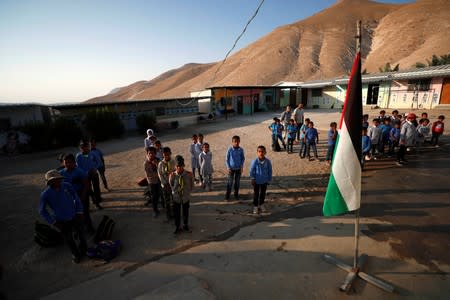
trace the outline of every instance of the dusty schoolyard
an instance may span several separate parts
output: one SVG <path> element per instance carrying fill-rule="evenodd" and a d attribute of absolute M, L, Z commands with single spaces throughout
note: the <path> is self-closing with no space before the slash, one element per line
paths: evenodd
<path fill-rule="evenodd" d="M 299 209 L 299 205 L 317 204 L 322 201 L 328 180 L 329 167 L 324 160 L 326 149 L 326 131 L 331 121 L 339 121 L 340 114 L 336 111 L 308 110 L 304 114 L 313 120 L 320 132 L 319 161 L 310 161 L 298 158 L 298 153 L 270 152 L 270 133 L 267 127 L 275 113 L 260 113 L 250 116 L 231 117 L 227 120 L 222 119 L 160 133 L 159 137 L 163 145 L 171 147 L 173 155 L 180 154 L 184 156 L 187 164 L 186 168 L 190 170 L 188 149 L 192 134 L 202 132 L 211 147 L 215 171 L 212 192 L 207 192 L 199 187 L 195 188 L 190 213 L 190 221 L 193 231 L 176 237 L 172 234 L 175 225 L 164 222 L 164 210 L 159 218 L 153 218 L 151 208 L 144 206 L 143 190 L 135 182 L 144 175 L 143 166 L 144 159 L 143 140 L 145 136 L 135 135 L 97 144 L 104 153 L 107 167 L 106 173 L 111 191 L 103 193 L 103 210 L 92 209 L 93 219 L 96 225 L 105 214 L 113 218 L 117 224 L 113 235 L 113 239 L 121 239 L 124 245 L 120 256 L 107 264 L 97 261 L 85 259 L 78 265 L 72 265 L 69 252 L 65 246 L 49 249 L 40 248 L 33 241 L 33 226 L 35 220 L 40 219 L 37 210 L 39 195 L 45 186 L 43 175 L 47 170 L 57 166 L 56 155 L 61 152 L 77 152 L 76 148 L 10 157 L 1 157 L 0 182 L 1 204 L 1 263 L 3 271 L 1 282 L 2 292 L 10 299 L 33 299 L 45 296 L 79 284 L 92 282 L 108 273 L 121 272 L 128 274 L 137 270 L 146 269 L 151 262 L 156 262 L 177 253 L 185 253 L 230 238 L 241 228 L 264 221 L 270 223 L 270 215 L 276 216 L 297 205 L 292 212 L 314 216 L 320 215 L 320 210 Z M 272 160 L 274 168 L 274 179 L 268 190 L 267 203 L 270 214 L 261 219 L 250 214 L 252 189 L 248 179 L 249 164 L 256 155 L 256 147 L 261 144 L 268 148 L 268 158 Z M 241 183 L 241 199 L 237 201 L 224 201 L 225 179 L 225 153 L 233 135 L 239 135 L 246 154 L 246 162 Z M 369 178 L 377 178 L 377 173 L 394 165 L 391 159 L 379 164 L 369 165 Z M 376 245 L 380 244 L 380 251 L 390 258 L 392 249 L 386 242 L 388 237 L 378 243 L 372 243 L 372 253 L 376 255 Z M 312 218 L 307 225 L 302 224 L 307 235 L 314 236 L 317 220 Z M 223 287 L 216 287 L 219 298 L 234 298 L 235 294 L 222 292 Z M 165 268 L 162 272 L 183 273 L 175 263 L 172 270 Z M 382 225 L 365 228 L 366 232 L 375 234 Z M 448 267 L 434 269 L 444 273 L 444 280 L 448 282 Z M 319 240 L 326 240 L 330 234 L 315 236 Z M 436 265 L 448 264 L 447 257 L 442 262 L 437 261 Z M 282 276 L 282 268 L 278 267 L 277 276 Z M 448 204 L 440 208 L 448 211 Z M 298 145 L 294 145 L 294 151 L 298 151 Z M 448 230 L 442 233 L 448 238 Z M 122 296 L 128 298 L 136 293 Z M 332 245 L 340 241 L 334 239 Z M 431 120 L 436 119 L 433 112 Z M 296 217 L 292 214 L 285 217 Z M 427 263 L 419 262 L 427 267 Z M 399 247 L 398 254 L 403 250 Z"/>

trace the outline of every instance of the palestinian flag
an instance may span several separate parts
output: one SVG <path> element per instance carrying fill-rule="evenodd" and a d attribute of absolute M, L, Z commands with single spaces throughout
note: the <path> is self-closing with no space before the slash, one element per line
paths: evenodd
<path fill-rule="evenodd" d="M 358 53 L 354 62 L 347 90 L 346 97 L 339 126 L 334 155 L 332 162 L 330 177 L 325 197 L 323 208 L 323 212 L 324 216 L 332 216 L 341 214 L 358 209 L 360 207 L 361 189 L 361 157 L 362 105 L 362 97 L 361 66 L 360 53 Z"/>

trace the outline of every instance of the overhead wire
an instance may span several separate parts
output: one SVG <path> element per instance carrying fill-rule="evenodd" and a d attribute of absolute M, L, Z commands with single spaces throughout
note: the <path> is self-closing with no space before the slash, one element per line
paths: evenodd
<path fill-rule="evenodd" d="M 249 19 L 241 32 L 235 40 L 234 43 L 230 49 L 226 54 L 224 58 L 221 63 L 216 70 L 211 80 L 209 80 L 205 87 L 210 83 L 214 82 L 218 73 L 225 63 L 228 57 L 235 48 L 238 42 L 244 34 L 250 24 L 257 15 L 265 0 L 261 0 L 258 6 L 253 14 L 250 19 Z M 199 91 L 197 95 L 197 97 L 200 95 L 201 91 Z"/>

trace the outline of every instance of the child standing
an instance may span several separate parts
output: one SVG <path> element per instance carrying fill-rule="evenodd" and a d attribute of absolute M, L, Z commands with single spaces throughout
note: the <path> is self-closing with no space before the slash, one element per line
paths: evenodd
<path fill-rule="evenodd" d="M 316 128 L 314 128 L 314 124 L 312 121 L 308 123 L 308 128 L 305 133 L 305 140 L 307 147 L 307 154 L 310 161 L 314 159 L 314 158 L 311 158 L 310 149 L 312 146 L 314 153 L 314 154 L 315 159 L 318 159 L 317 149 L 316 144 L 320 143 L 319 142 L 319 139 L 318 132 Z"/>
<path fill-rule="evenodd" d="M 103 184 L 104 188 L 109 191 L 107 180 L 105 174 L 105 165 L 104 156 L 101 150 L 96 147 L 96 140 L 92 138 L 90 141 L 90 151 L 97 157 L 97 161 L 99 162 L 97 169 Z"/>
<path fill-rule="evenodd" d="M 198 149 L 199 153 L 201 153 L 203 149 L 203 144 L 205 143 L 204 139 L 204 135 L 202 133 L 198 133 Z M 200 160 L 199 163 L 199 167 L 198 171 L 199 175 L 199 181 L 201 185 L 203 182 L 202 173 L 200 171 Z"/>
<path fill-rule="evenodd" d="M 161 142 L 158 140 L 156 140 L 154 144 L 154 146 L 156 150 L 156 156 L 155 154 L 156 158 L 160 161 L 163 160 L 163 151 Z"/>
<path fill-rule="evenodd" d="M 192 137 L 192 142 L 189 148 L 189 152 L 191 155 L 191 162 L 192 174 L 194 178 L 194 181 L 198 181 L 197 180 L 195 176 L 195 170 L 198 169 L 199 176 L 200 176 L 200 172 L 198 159 L 200 152 L 201 154 L 201 149 L 198 143 L 198 136 L 195 134 L 193 134 Z"/>
<path fill-rule="evenodd" d="M 300 129 L 300 147 L 299 156 L 303 159 L 306 155 L 306 151 L 307 147 L 306 146 L 306 142 L 305 137 L 306 129 L 308 129 L 308 125 L 310 121 L 309 117 L 304 120 L 304 122 Z"/>
<path fill-rule="evenodd" d="M 429 138 L 431 129 L 429 125 L 429 120 L 426 118 L 421 118 L 423 119 L 419 120 L 419 125 L 417 128 L 417 134 L 418 132 L 417 139 L 417 144 L 419 147 L 424 145 L 427 138 Z"/>
<path fill-rule="evenodd" d="M 282 123 L 281 125 L 281 120 L 277 118 L 276 123 L 277 121 L 277 139 L 281 141 L 284 149 L 286 150 L 286 144 L 283 137 L 283 132 L 285 131 L 285 127 Z"/>
<path fill-rule="evenodd" d="M 147 153 L 149 147 L 155 146 L 153 145 L 154 141 L 156 141 L 156 136 L 155 138 L 154 133 L 152 129 L 147 129 L 146 134 L 147 132 L 147 136 L 144 140 L 144 148 Z"/>
<path fill-rule="evenodd" d="M 374 118 L 376 119 L 373 119 L 373 125 L 369 128 L 368 133 L 369 138 L 370 136 L 372 147 L 372 155 L 374 159 L 376 159 L 375 154 L 377 153 L 380 141 L 381 141 L 381 137 L 382 133 L 381 129 L 379 126 L 380 122 L 378 118 Z"/>
<path fill-rule="evenodd" d="M 293 145 L 296 135 L 297 129 L 297 125 L 296 127 L 294 119 L 290 119 L 286 129 L 287 131 L 287 138 L 288 144 L 287 153 L 293 153 Z"/>
<path fill-rule="evenodd" d="M 83 170 L 88 174 L 89 184 L 89 194 L 93 199 L 93 203 L 98 209 L 102 209 L 100 202 L 102 201 L 100 187 L 99 177 L 97 168 L 98 168 L 100 162 L 96 160 L 98 159 L 90 151 L 90 145 L 88 141 L 82 140 L 80 143 L 80 152 L 78 152 L 76 156 L 76 160 L 77 166 Z"/>
<path fill-rule="evenodd" d="M 389 155 L 393 155 L 394 153 L 395 148 L 399 145 L 400 135 L 400 120 L 396 120 L 398 121 L 394 122 L 394 126 L 390 131 L 390 136 L 389 151 Z"/>
<path fill-rule="evenodd" d="M 416 129 L 414 125 L 413 126 L 413 122 L 416 118 L 416 115 L 413 113 L 409 113 L 407 116 L 406 121 L 401 127 L 399 145 L 400 143 L 400 147 L 397 153 L 397 165 L 402 166 L 406 161 L 405 156 L 407 149 L 407 147 L 411 147 L 415 145 L 416 133 Z"/>
<path fill-rule="evenodd" d="M 158 176 L 161 184 L 163 201 L 166 212 L 167 221 L 173 218 L 174 213 L 173 212 L 173 201 L 172 192 L 169 181 L 169 177 L 171 173 L 175 171 L 175 161 L 171 157 L 171 149 L 168 147 L 163 147 L 163 159 L 159 162 L 158 167 Z"/>
<path fill-rule="evenodd" d="M 158 217 L 160 213 L 158 207 L 158 203 L 160 196 L 160 183 L 158 175 L 158 170 L 157 172 L 159 162 L 156 156 L 156 150 L 154 147 L 150 147 L 147 152 L 146 160 L 144 162 L 144 168 L 148 184 L 148 187 L 150 195 L 150 200 L 146 202 L 146 205 L 152 203 L 153 211 L 153 217 Z"/>
<path fill-rule="evenodd" d="M 183 215 L 183 230 L 190 231 L 188 223 L 189 217 L 189 210 L 191 194 L 194 185 L 192 173 L 186 171 L 183 166 L 185 166 L 183 156 L 177 155 L 175 159 L 176 163 L 176 170 L 172 172 L 169 178 L 170 185 L 172 189 L 174 204 L 175 224 L 176 230 L 175 228 L 174 234 L 178 234 L 182 232 L 181 225 L 181 210 Z"/>
<path fill-rule="evenodd" d="M 382 125 L 380 125 L 381 133 L 381 139 L 380 143 L 379 148 L 380 153 L 384 153 L 384 150 L 385 146 L 389 144 L 390 138 L 390 131 L 392 128 L 390 125 L 390 120 L 389 118 L 385 118 Z"/>
<path fill-rule="evenodd" d="M 444 130 L 444 121 L 445 117 L 444 115 L 440 115 L 438 118 L 438 120 L 433 123 L 432 127 L 432 131 L 431 144 L 437 147 L 439 147 L 438 142 L 439 144 L 439 137 L 443 134 Z"/>
<path fill-rule="evenodd" d="M 335 122 L 331 122 L 330 124 L 330 128 L 327 135 L 327 139 L 328 147 L 326 157 L 327 162 L 331 164 L 334 152 L 336 140 L 337 138 L 337 123 Z"/>
<path fill-rule="evenodd" d="M 362 128 L 362 151 L 361 164 L 363 167 L 365 160 L 369 160 L 370 158 L 371 143 L 370 139 L 367 135 L 367 130 L 366 128 Z"/>
<path fill-rule="evenodd" d="M 363 117 L 362 124 L 362 128 L 364 128 L 368 129 L 369 125 L 369 124 L 368 120 L 369 116 L 368 114 L 364 114 Z"/>
<path fill-rule="evenodd" d="M 208 190 L 211 191 L 212 189 L 212 174 L 214 170 L 213 171 L 212 158 L 212 153 L 210 152 L 210 148 L 208 143 L 204 143 L 202 147 L 203 147 L 203 151 L 199 154 L 200 173 L 202 177 L 202 187 L 204 188 L 208 187 Z"/>
<path fill-rule="evenodd" d="M 240 178 L 242 173 L 245 160 L 244 150 L 239 146 L 240 142 L 240 136 L 232 136 L 232 146 L 229 147 L 226 154 L 226 165 L 228 174 L 226 196 L 226 200 L 229 200 L 233 183 L 234 181 L 234 196 L 237 201 L 239 197 Z"/>
<path fill-rule="evenodd" d="M 95 232 L 92 223 L 89 206 L 90 206 L 88 193 L 89 189 L 89 183 L 88 176 L 86 172 L 80 168 L 76 166 L 74 154 L 68 154 L 63 157 L 64 168 L 58 172 L 64 177 L 64 182 L 70 183 L 79 197 L 81 202 L 83 206 L 84 222 L 86 226 L 87 232 L 91 233 Z"/>
<path fill-rule="evenodd" d="M 271 131 L 272 143 L 272 150 L 275 151 L 280 151 L 281 148 L 280 147 L 278 141 L 279 138 L 281 142 L 284 143 L 284 142 L 281 136 L 280 138 L 278 134 L 279 130 L 279 119 L 276 117 L 273 118 L 273 123 L 268 126 L 269 131 Z"/>
<path fill-rule="evenodd" d="M 261 212 L 266 212 L 264 204 L 267 186 L 271 182 L 272 178 L 272 165 L 270 160 L 265 157 L 266 151 L 264 146 L 261 145 L 257 147 L 257 158 L 252 161 L 250 168 L 250 175 L 251 183 L 253 187 L 254 191 L 253 202 L 253 215 Z"/>

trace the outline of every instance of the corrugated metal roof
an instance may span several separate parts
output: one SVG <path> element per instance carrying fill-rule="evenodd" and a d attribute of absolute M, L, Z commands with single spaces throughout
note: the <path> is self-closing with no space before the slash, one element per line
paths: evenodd
<path fill-rule="evenodd" d="M 381 82 L 384 81 L 399 80 L 416 79 L 438 77 L 450 77 L 450 64 L 447 65 L 435 66 L 431 67 L 419 68 L 409 70 L 394 72 L 377 73 L 369 74 L 362 75 L 362 82 L 365 83 Z M 292 82 L 288 82 L 291 84 L 296 84 L 303 88 L 318 88 L 342 84 L 347 84 L 349 80 L 348 76 L 344 78 L 341 77 L 324 80 L 320 80 L 305 82 L 300 82 L 296 83 Z M 281 82 L 276 84 L 280 87 L 283 83 Z"/>

